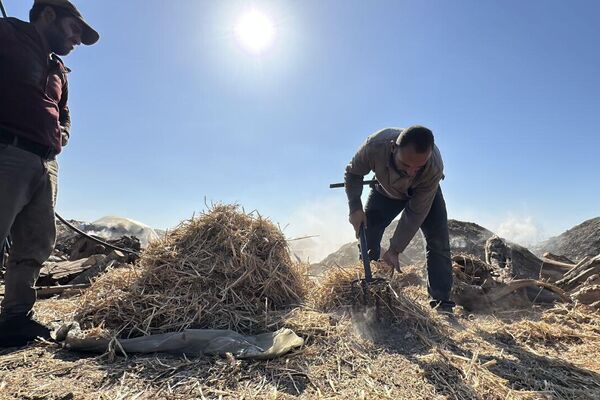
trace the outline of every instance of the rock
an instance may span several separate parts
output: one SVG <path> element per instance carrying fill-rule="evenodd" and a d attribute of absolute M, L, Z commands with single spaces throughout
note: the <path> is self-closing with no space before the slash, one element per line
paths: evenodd
<path fill-rule="evenodd" d="M 549 239 L 541 243 L 533 248 L 534 252 L 541 254 L 545 252 L 549 252 L 566 256 L 567 258 L 578 262 L 586 256 L 591 257 L 597 256 L 600 252 L 600 216 L 586 221 L 570 229 L 558 236 Z"/>
<path fill-rule="evenodd" d="M 600 301 L 600 285 L 592 285 L 590 286 L 586 286 L 579 289 L 574 293 L 571 296 L 572 299 L 580 303 L 589 305 Z"/>
<path fill-rule="evenodd" d="M 595 285 L 600 284 L 600 274 L 595 274 L 587 278 L 583 285 L 584 286 Z"/>
<path fill-rule="evenodd" d="M 449 219 L 448 224 L 451 251 L 455 254 L 460 253 L 472 254 L 483 259 L 485 254 L 484 246 L 487 239 L 493 236 L 492 232 L 474 223 Z M 425 262 L 425 241 L 421 232 L 418 232 L 409 244 L 403 254 L 407 256 L 414 262 Z M 392 237 L 397 226 L 398 221 L 393 221 L 384 233 L 382 240 L 382 247 L 387 249 L 389 241 Z"/>
<path fill-rule="evenodd" d="M 106 257 L 107 261 L 115 261 L 118 263 L 127 263 L 129 259 L 129 255 L 122 252 L 118 250 L 112 250 Z"/>
<path fill-rule="evenodd" d="M 62 255 L 54 255 L 54 254 L 50 256 L 47 261 L 49 263 L 55 263 L 68 260 L 66 256 Z"/>
<path fill-rule="evenodd" d="M 454 220 L 449 220 L 448 223 L 450 238 L 450 245 L 453 253 L 469 253 L 483 259 L 485 255 L 484 247 L 487 239 L 493 236 L 492 232 L 478 225 L 473 223 Z M 357 242 L 351 242 L 344 245 L 338 250 L 328 256 L 319 263 L 311 266 L 314 274 L 319 274 L 331 266 L 336 265 L 341 267 L 356 264 L 359 259 Z M 409 258 L 404 261 L 410 263 L 425 262 L 425 243 L 421 233 L 417 233 L 404 252 L 403 255 Z M 382 255 L 389 243 L 397 226 L 398 220 L 391 223 L 386 230 L 382 239 Z"/>
<path fill-rule="evenodd" d="M 488 264 L 493 266 L 503 281 L 508 281 L 514 279 L 539 279 L 542 268 L 543 261 L 536 256 L 526 248 L 516 244 L 508 242 L 497 236 L 493 236 L 492 238 L 488 239 L 485 245 L 485 259 Z"/>
<path fill-rule="evenodd" d="M 74 243 L 70 253 L 69 260 L 73 261 L 89 257 L 95 254 L 107 254 L 107 250 L 106 247 L 84 236 L 80 236 Z"/>
<path fill-rule="evenodd" d="M 487 288 L 495 286 L 497 284 L 495 278 L 499 275 L 492 266 L 487 264 L 473 255 L 463 254 L 452 256 L 454 274 L 459 281 L 471 285 Z"/>
<path fill-rule="evenodd" d="M 133 236 L 123 236 L 118 239 L 114 240 L 109 240 L 108 243 L 112 245 L 123 249 L 130 250 L 140 253 L 141 249 L 141 242 L 137 237 Z M 124 253 L 118 250 L 109 249 L 109 254 L 113 251 L 117 251 L 120 256 L 126 259 L 118 261 L 125 263 L 132 263 L 139 258 L 139 255 L 134 254 L 130 253 Z"/>
<path fill-rule="evenodd" d="M 72 261 L 88 257 L 94 254 L 109 254 L 114 251 L 118 251 L 107 246 L 102 245 L 88 238 L 81 236 L 73 245 L 71 254 L 69 258 Z M 141 250 L 140 241 L 134 237 L 124 236 L 118 239 L 106 241 L 108 244 L 125 249 L 129 249 L 138 252 Z M 118 257 L 123 258 L 122 262 L 133 262 L 139 257 L 134 254 L 127 253 L 127 255 L 120 251 Z"/>
<path fill-rule="evenodd" d="M 71 254 L 71 249 L 74 243 L 79 237 L 79 235 L 71 230 L 71 229 L 58 220 L 56 224 L 57 232 L 57 237 L 56 242 L 55 249 L 67 255 Z M 76 227 L 80 229 L 85 223 L 81 221 L 73 220 L 68 220 L 69 223 Z"/>

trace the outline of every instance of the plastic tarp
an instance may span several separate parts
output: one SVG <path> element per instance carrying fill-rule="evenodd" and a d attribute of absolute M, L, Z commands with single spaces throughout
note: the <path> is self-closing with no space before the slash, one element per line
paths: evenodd
<path fill-rule="evenodd" d="M 86 337 L 81 331 L 77 323 L 70 323 L 62 326 L 56 333 L 56 340 L 64 343 L 65 347 L 74 351 L 98 353 L 104 353 L 112 349 L 128 354 L 133 353 L 160 353 L 183 354 L 196 356 L 207 355 L 219 355 L 224 356 L 228 353 L 239 359 L 270 359 L 282 356 L 294 349 L 301 347 L 304 343 L 303 339 L 295 334 L 292 330 L 284 328 L 274 332 L 265 333 L 253 336 L 245 336 L 231 330 L 187 329 L 181 332 L 177 332 L 145 336 L 128 339 L 111 339 L 95 337 Z"/>

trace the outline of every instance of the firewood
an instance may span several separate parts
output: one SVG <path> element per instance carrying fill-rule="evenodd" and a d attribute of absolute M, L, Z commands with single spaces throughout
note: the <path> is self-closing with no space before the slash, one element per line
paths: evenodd
<path fill-rule="evenodd" d="M 593 264 L 600 261 L 600 256 L 592 258 L 588 257 L 584 257 L 579 263 L 570 270 L 566 272 L 563 278 L 557 283 L 559 286 L 569 281 L 580 274 L 582 272 L 586 270 Z"/>
<path fill-rule="evenodd" d="M 38 298 L 47 297 L 63 293 L 67 291 L 77 290 L 81 290 L 86 288 L 90 286 L 90 284 L 79 284 L 77 285 L 50 286 L 36 287 L 36 291 Z M 4 296 L 4 293 L 0 293 L 0 296 Z"/>
<path fill-rule="evenodd" d="M 572 269 L 576 265 L 572 264 L 568 264 L 550 259 L 542 258 L 542 262 L 543 261 L 540 273 L 540 277 L 545 280 L 551 282 L 555 282 L 563 278 L 566 273 Z"/>
<path fill-rule="evenodd" d="M 571 291 L 579 286 L 585 282 L 588 278 L 592 276 L 600 273 L 600 263 L 587 269 L 575 277 L 559 286 L 568 291 Z"/>
<path fill-rule="evenodd" d="M 565 302 L 571 302 L 569 296 L 561 289 L 554 285 L 542 281 L 531 279 L 522 279 L 518 280 L 515 280 L 509 283 L 505 286 L 492 289 L 487 295 L 488 300 L 493 303 L 513 292 L 520 289 L 530 287 L 538 287 L 546 289 L 558 295 L 561 300 Z"/>
<path fill-rule="evenodd" d="M 569 264 L 573 266 L 577 264 L 567 257 L 563 255 L 558 255 L 549 252 L 545 253 L 544 253 L 542 258 L 548 260 L 556 261 L 561 263 L 568 264 Z"/>
<path fill-rule="evenodd" d="M 590 277 L 596 274 L 600 274 L 600 256 L 583 260 L 578 265 L 566 273 L 562 279 L 556 282 L 557 285 L 567 291 L 571 291 L 584 282 Z"/>

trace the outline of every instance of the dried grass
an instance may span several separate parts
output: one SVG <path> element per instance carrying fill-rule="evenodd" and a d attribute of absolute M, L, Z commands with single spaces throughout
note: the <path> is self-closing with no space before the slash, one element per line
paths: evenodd
<path fill-rule="evenodd" d="M 418 266 L 405 267 L 402 273 L 388 276 L 389 271 L 387 267 L 378 263 L 372 263 L 374 276 L 384 280 L 364 286 L 356 280 L 364 277 L 364 270 L 362 264 L 345 268 L 338 268 L 332 269 L 325 274 L 321 282 L 313 288 L 310 298 L 315 308 L 323 312 L 333 312 L 341 310 L 350 310 L 355 320 L 359 321 L 360 325 L 374 323 L 379 325 L 408 324 L 417 330 L 430 334 L 440 328 L 435 326 L 435 320 L 438 316 L 431 313 L 416 300 L 423 297 L 421 293 L 412 294 L 408 291 L 402 291 L 407 285 L 411 286 L 416 282 L 420 282 L 418 275 Z M 372 328 L 360 326 L 361 330 Z M 365 287 L 369 293 L 364 292 Z"/>
<path fill-rule="evenodd" d="M 263 258 L 263 263 L 239 265 L 245 251 L 226 252 L 230 245 L 217 248 L 201 231 L 187 226 L 144 256 L 141 264 L 129 269 L 114 270 L 102 277 L 80 299 L 46 300 L 36 304 L 37 315 L 46 322 L 53 319 L 68 319 L 87 305 L 91 307 L 85 315 L 91 325 L 99 325 L 102 320 L 124 334 L 179 329 L 207 315 L 206 323 L 232 326 L 251 319 L 256 321 L 245 328 L 274 330 L 281 327 L 291 328 L 306 340 L 302 348 L 282 358 L 268 361 L 241 361 L 232 357 L 192 359 L 165 355 L 118 357 L 113 360 L 103 357 L 83 358 L 46 343 L 13 353 L 0 354 L 0 398 L 93 399 L 101 398 L 172 399 L 458 399 L 600 399 L 600 314 L 588 308 L 570 305 L 469 315 L 463 312 L 454 320 L 439 315 L 428 307 L 426 287 L 419 277 L 423 267 L 412 266 L 387 281 L 392 297 L 386 304 L 391 324 L 385 326 L 359 319 L 350 311 L 357 298 L 351 282 L 363 275 L 362 266 L 331 270 L 317 286 L 312 288 L 300 307 L 289 309 L 287 305 L 305 299 L 308 280 L 291 264 L 286 264 L 292 272 L 284 281 L 297 296 L 289 295 L 285 288 L 275 290 L 272 286 L 260 296 L 245 292 L 246 285 L 258 285 L 257 294 L 264 287 L 270 273 L 283 280 L 273 265 L 290 259 L 286 253 Z M 212 233 L 225 242 L 232 240 L 234 249 L 241 249 L 243 234 L 236 229 L 232 239 L 220 230 Z M 240 305 L 218 295 L 224 289 L 254 303 Z M 264 312 L 263 297 L 277 293 L 268 312 Z M 205 295 L 218 302 L 213 311 L 203 301 Z M 244 272 L 253 269 L 261 278 L 244 277 Z M 210 254 L 201 253 L 200 248 L 212 249 Z M 199 303 L 203 312 L 195 314 Z M 219 290 L 205 285 L 220 285 Z M 220 315 L 217 307 L 226 309 Z"/>
<path fill-rule="evenodd" d="M 595 343 L 600 347 L 600 314 L 593 312 L 583 307 L 577 307 L 561 305 L 557 305 L 543 313 L 538 321 L 533 321 L 524 319 L 510 324 L 503 327 L 503 332 L 522 343 L 533 344 L 533 343 L 548 346 L 564 346 L 570 344 L 591 343 Z"/>
<path fill-rule="evenodd" d="M 200 398 L 249 399 L 529 399 L 597 399 L 600 394 L 600 369 L 597 337 L 600 315 L 586 309 L 567 306 L 491 315 L 480 314 L 458 319 L 458 324 L 450 323 L 427 307 L 425 285 L 403 285 L 403 278 L 390 280 L 405 307 L 413 311 L 398 315 L 402 317 L 389 330 L 371 326 L 373 335 L 365 337 L 348 314 L 336 312 L 327 313 L 306 306 L 279 313 L 268 326 L 273 329 L 283 326 L 291 328 L 306 339 L 305 347 L 280 359 L 256 362 L 236 360 L 232 358 L 190 358 L 165 355 L 118 357 L 112 362 L 104 357 L 82 358 L 51 345 L 43 344 L 14 353 L 0 355 L 0 398 L 95 399 L 99 398 L 176 399 Z M 38 315 L 50 320 L 72 314 L 71 300 L 43 300 L 37 306 Z M 566 339 L 574 329 L 582 332 L 580 341 Z M 541 332 L 551 328 L 539 341 L 536 334 L 527 335 L 527 331 Z M 414 321 L 426 317 L 429 330 Z"/>
<path fill-rule="evenodd" d="M 364 270 L 362 266 L 354 266 L 345 268 L 337 267 L 333 267 L 325 273 L 323 277 L 319 282 L 312 294 L 312 299 L 316 308 L 325 312 L 329 312 L 345 306 L 350 306 L 354 302 L 352 287 L 353 281 L 364 277 Z"/>
<path fill-rule="evenodd" d="M 290 258 L 285 238 L 279 229 L 268 220 L 255 213 L 245 213 L 236 205 L 217 205 L 208 211 L 183 223 L 161 240 L 151 244 L 134 267 L 109 271 L 93 283 L 81 298 L 76 317 L 84 327 L 103 326 L 116 332 L 122 337 L 129 337 L 182 330 L 191 327 L 230 329 L 245 333 L 254 333 L 265 329 L 265 322 L 269 320 L 269 313 L 301 303 L 305 295 L 308 283 L 304 266 L 294 263 Z"/>

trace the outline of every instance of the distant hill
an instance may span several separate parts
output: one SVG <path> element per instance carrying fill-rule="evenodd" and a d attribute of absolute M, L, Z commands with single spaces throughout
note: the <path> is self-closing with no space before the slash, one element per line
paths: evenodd
<path fill-rule="evenodd" d="M 491 231 L 474 223 L 455 220 L 449 220 L 450 245 L 453 252 L 464 252 L 476 255 L 483 259 L 485 255 L 484 248 L 485 243 L 493 234 Z M 357 242 L 352 242 L 344 245 L 339 249 L 325 258 L 319 263 L 313 266 L 314 273 L 319 273 L 328 267 L 333 265 L 344 266 L 353 264 L 358 261 L 358 251 Z M 417 233 L 403 254 L 407 256 L 414 262 L 425 261 L 425 244 L 421 233 Z M 382 247 L 386 248 L 396 228 L 398 221 L 394 221 L 388 227 L 385 232 L 382 241 Z"/>
<path fill-rule="evenodd" d="M 574 261 L 580 260 L 586 256 L 594 257 L 600 254 L 600 217 L 596 217 L 588 220 L 570 229 L 558 236 L 554 237 L 542 242 L 534 247 L 533 251 L 539 255 L 548 252 L 565 256 Z"/>

